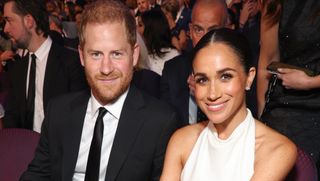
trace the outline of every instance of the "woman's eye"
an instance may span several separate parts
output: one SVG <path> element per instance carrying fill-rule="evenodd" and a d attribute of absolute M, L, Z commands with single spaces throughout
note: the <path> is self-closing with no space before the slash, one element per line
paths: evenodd
<path fill-rule="evenodd" d="M 233 76 L 232 75 L 228 73 L 225 73 L 221 75 L 221 79 L 224 80 L 230 80 Z"/>
<path fill-rule="evenodd" d="M 195 78 L 196 85 L 197 84 L 203 84 L 207 82 L 207 78 L 203 77 L 198 77 L 200 78 Z"/>

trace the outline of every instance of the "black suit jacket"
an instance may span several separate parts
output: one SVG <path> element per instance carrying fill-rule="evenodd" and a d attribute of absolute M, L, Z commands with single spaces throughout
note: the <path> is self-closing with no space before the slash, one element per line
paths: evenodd
<path fill-rule="evenodd" d="M 43 90 L 43 105 L 45 110 L 49 100 L 53 97 L 66 93 L 74 91 L 78 91 L 87 88 L 87 84 L 85 78 L 83 68 L 80 63 L 80 61 L 78 53 L 69 50 L 53 42 L 49 52 L 45 73 L 44 83 Z M 26 84 L 28 65 L 28 56 L 24 56 L 21 60 L 15 62 L 9 71 L 9 96 L 7 105 L 5 105 L 5 110 L 4 127 L 15 127 L 33 129 L 28 127 L 25 125 L 29 125 L 25 122 L 26 106 Z"/>
<path fill-rule="evenodd" d="M 190 51 L 189 53 L 185 53 L 178 56 L 166 62 L 165 62 L 160 83 L 160 98 L 171 104 L 176 110 L 179 116 L 179 118 L 183 121 L 185 125 L 189 124 L 189 89 L 187 81 L 188 76 L 192 73 L 192 54 Z"/>
<path fill-rule="evenodd" d="M 153 96 L 157 98 L 160 98 L 160 80 L 161 76 L 158 74 L 150 70 L 146 69 L 139 69 L 141 70 L 136 70 L 133 75 L 132 84 L 133 84 L 138 88 Z"/>
<path fill-rule="evenodd" d="M 172 134 L 180 125 L 176 118 L 175 112 L 170 109 L 168 105 L 146 94 L 142 94 L 139 90 L 131 86 L 123 106 L 112 148 L 107 168 L 105 181 L 145 181 L 158 180 L 162 171 L 164 156 L 168 140 Z M 72 180 L 72 178 L 77 160 L 81 137 L 82 129 L 90 93 L 88 92 L 81 92 L 68 95 L 52 100 L 49 105 L 46 113 L 46 117 L 43 124 L 41 136 L 39 144 L 36 150 L 35 157 L 29 166 L 26 172 L 22 175 L 21 180 L 43 181 L 47 180 L 68 181 Z"/>

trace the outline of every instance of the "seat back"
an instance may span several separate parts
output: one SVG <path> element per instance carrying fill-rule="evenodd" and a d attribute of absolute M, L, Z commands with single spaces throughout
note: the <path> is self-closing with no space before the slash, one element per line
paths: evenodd
<path fill-rule="evenodd" d="M 28 165 L 34 157 L 34 153 L 40 137 L 40 134 L 31 130 L 15 128 L 8 128 L 4 129 L 0 129 L 0 181 L 14 181 L 18 180 L 22 173 L 26 170 Z"/>
<path fill-rule="evenodd" d="M 298 149 L 298 156 L 295 164 L 293 168 L 288 175 L 286 179 L 286 181 L 318 181 L 317 169 L 310 155 L 300 149 Z"/>

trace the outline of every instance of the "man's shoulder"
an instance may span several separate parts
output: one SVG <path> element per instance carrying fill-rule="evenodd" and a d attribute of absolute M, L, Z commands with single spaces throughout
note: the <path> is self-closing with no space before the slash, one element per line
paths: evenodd
<path fill-rule="evenodd" d="M 73 50 L 70 49 L 58 44 L 59 43 L 52 42 L 52 46 L 51 46 L 49 55 L 60 56 L 61 56 L 65 58 L 71 58 L 75 59 L 79 58 L 79 55 L 77 51 Z"/>
<path fill-rule="evenodd" d="M 188 54 L 182 53 L 184 54 L 181 54 L 165 62 L 165 66 L 178 66 L 182 64 L 185 64 L 189 62 L 191 58 L 191 56 L 192 55 Z"/>
<path fill-rule="evenodd" d="M 136 88 L 132 88 L 137 92 L 133 94 L 131 94 L 138 98 L 140 94 L 143 102 L 143 110 L 148 113 L 153 114 L 157 114 L 166 115 L 175 113 L 173 107 L 164 101 L 156 98 Z M 139 99 L 134 98 L 137 100 Z"/>
<path fill-rule="evenodd" d="M 177 114 L 174 108 L 170 105 L 164 101 L 156 98 L 147 94 L 141 92 L 144 101 L 144 105 L 142 110 L 141 108 L 139 111 L 139 115 L 142 117 L 147 118 L 148 122 L 154 125 L 159 125 L 157 126 L 169 124 L 168 123 L 168 122 L 172 122 L 170 124 L 180 127 L 182 124 L 178 118 Z"/>
<path fill-rule="evenodd" d="M 190 53 L 184 53 L 182 54 L 177 56 L 165 62 L 163 70 L 163 72 L 162 76 L 166 76 L 168 74 L 175 73 L 173 74 L 179 73 L 179 74 L 185 71 L 189 72 L 191 70 L 192 64 L 192 54 Z"/>
<path fill-rule="evenodd" d="M 88 90 L 81 90 L 83 91 L 72 92 L 60 95 L 55 97 L 50 100 L 51 104 L 64 105 L 71 104 L 78 104 L 75 102 L 78 102 L 82 100 L 88 100 L 90 96 L 90 91 Z"/>

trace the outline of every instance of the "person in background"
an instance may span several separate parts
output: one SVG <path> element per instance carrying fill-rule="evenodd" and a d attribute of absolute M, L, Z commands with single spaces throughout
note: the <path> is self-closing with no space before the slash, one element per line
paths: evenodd
<path fill-rule="evenodd" d="M 249 41 L 253 57 L 252 61 L 252 65 L 257 68 L 258 68 L 258 64 L 260 49 L 260 23 L 261 15 L 260 11 L 261 7 L 261 4 L 259 0 L 244 0 L 242 3 L 242 8 L 240 13 L 239 26 L 238 30 L 243 33 L 243 34 Z M 254 80 L 253 84 L 250 91 L 247 92 L 247 100 L 248 106 L 251 110 L 254 117 L 258 117 L 257 92 L 256 94 L 257 89 L 256 80 Z"/>
<path fill-rule="evenodd" d="M 135 20 L 127 6 L 118 1 L 108 0 L 98 0 L 87 5 L 83 12 L 83 17 L 81 22 L 79 51 L 82 65 L 84 66 L 87 80 L 90 86 L 91 90 L 64 95 L 51 101 L 48 107 L 43 125 L 39 144 L 36 150 L 34 158 L 19 180 L 45 181 L 50 180 L 77 180 L 94 181 L 103 180 L 126 181 L 158 181 L 162 171 L 163 161 L 167 143 L 171 135 L 180 125 L 176 117 L 176 113 L 166 104 L 140 91 L 131 84 L 133 69 L 138 60 L 139 50 L 136 40 L 136 27 Z"/>
<path fill-rule="evenodd" d="M 4 32 L 8 34 L 17 48 L 26 49 L 30 52 L 19 61 L 15 61 L 9 72 L 9 91 L 8 104 L 4 106 L 6 113 L 4 119 L 4 127 L 25 128 L 40 132 L 46 108 L 50 99 L 61 94 L 82 90 L 88 88 L 85 78 L 83 70 L 80 63 L 79 57 L 76 52 L 71 51 L 52 41 L 49 35 L 49 18 L 46 10 L 44 1 L 40 0 L 8 0 L 4 6 L 4 17 L 6 21 Z"/>
<path fill-rule="evenodd" d="M 196 46 L 194 51 L 193 70 L 193 76 L 196 82 L 195 91 L 195 98 L 199 106 L 208 118 L 208 120 L 197 124 L 187 126 L 176 131 L 170 140 L 166 154 L 164 168 L 160 181 L 188 181 L 213 180 L 225 181 L 238 180 L 249 180 L 253 181 L 270 180 L 277 181 L 284 180 L 287 175 L 295 163 L 297 152 L 295 145 L 288 139 L 275 131 L 269 128 L 259 121 L 254 119 L 249 109 L 247 109 L 245 100 L 246 90 L 250 89 L 252 83 L 255 75 L 255 68 L 250 65 L 251 54 L 247 40 L 237 32 L 229 29 L 217 29 L 209 32 L 202 38 Z"/>
<path fill-rule="evenodd" d="M 185 52 L 180 55 L 166 62 L 163 69 L 161 80 L 161 99 L 171 104 L 176 110 L 178 114 L 180 119 L 184 122 L 185 125 L 195 123 L 204 119 L 204 115 L 199 110 L 194 100 L 193 93 L 189 88 L 187 81 L 189 76 L 191 75 L 192 65 L 192 57 L 190 52 Z M 191 23 L 189 24 L 190 30 L 190 35 L 192 42 L 193 46 L 195 46 L 204 34 L 213 29 L 226 26 L 228 16 L 227 12 L 227 8 L 225 2 L 220 0 L 197 0 L 194 5 L 192 11 Z"/>
<path fill-rule="evenodd" d="M 189 34 L 189 29 L 188 25 L 190 22 L 191 13 L 190 9 L 189 9 L 180 4 L 180 0 L 165 0 L 161 6 L 161 8 L 164 13 L 165 14 L 168 21 L 171 32 L 172 40 L 172 44 L 181 52 L 186 50 L 188 45 L 188 41 L 189 39 L 187 35 L 188 32 Z M 181 8 L 180 5 L 182 6 Z"/>
<path fill-rule="evenodd" d="M 161 76 L 155 72 L 149 69 L 149 60 L 148 51 L 144 42 L 144 41 L 139 33 L 137 33 L 137 42 L 139 46 L 140 50 L 139 51 L 139 58 L 137 63 L 135 67 L 134 68 L 134 72 L 132 80 L 132 82 L 136 87 L 153 96 L 157 98 L 160 98 L 160 80 Z"/>
<path fill-rule="evenodd" d="M 141 14 L 141 18 L 143 26 L 143 32 L 142 32 L 145 43 L 148 50 L 149 62 L 150 71 L 151 70 L 161 75 L 164 64 L 167 60 L 171 59 L 179 54 L 178 50 L 174 48 L 171 42 L 171 37 L 168 22 L 163 12 L 159 9 L 152 9 L 154 10 L 147 11 Z"/>
<path fill-rule="evenodd" d="M 140 14 L 151 9 L 151 5 L 149 0 L 136 0 L 137 2 L 137 8 L 135 10 L 135 15 L 136 17 L 142 15 Z"/>
<path fill-rule="evenodd" d="M 303 1 L 275 0 L 262 2 L 262 8 L 260 53 L 257 86 L 259 115 L 261 115 L 261 119 L 269 126 L 290 138 L 295 144 L 310 155 L 317 164 L 318 170 L 320 165 L 320 66 L 320 36 L 319 32 L 320 26 L 320 1 L 309 0 Z M 278 62 L 296 66 L 295 68 L 280 67 L 272 74 L 267 71 L 267 66 L 272 62 Z"/>

